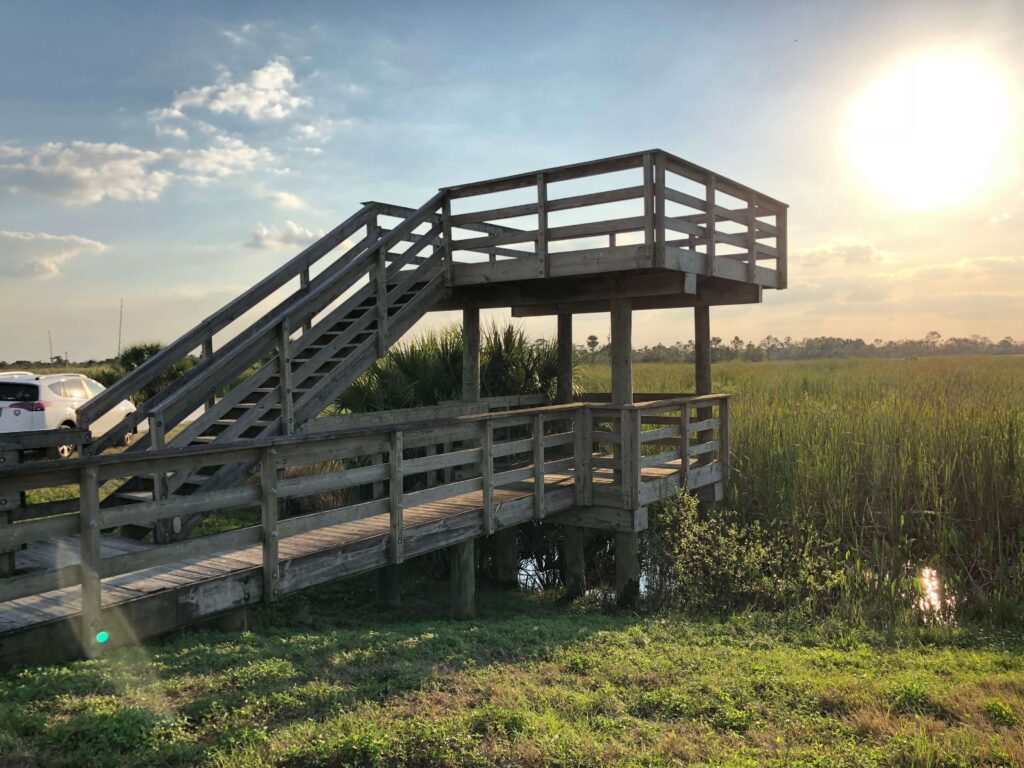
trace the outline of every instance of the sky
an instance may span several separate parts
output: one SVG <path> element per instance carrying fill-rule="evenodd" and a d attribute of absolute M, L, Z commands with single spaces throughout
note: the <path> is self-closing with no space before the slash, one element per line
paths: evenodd
<path fill-rule="evenodd" d="M 5 5 L 0 37 L 0 360 L 46 358 L 50 331 L 55 352 L 79 360 L 110 357 L 116 350 L 120 300 L 124 299 L 124 341 L 174 339 L 357 210 L 361 201 L 380 200 L 417 207 L 442 186 L 658 147 L 789 203 L 789 290 L 765 292 L 763 304 L 712 309 L 712 333 L 727 339 L 827 335 L 887 339 L 939 334 L 1024 338 L 1024 95 L 1024 57 L 1019 44 L 1024 2 L 967 3 L 556 2 L 478 3 L 26 3 Z M 634 346 L 692 339 L 692 310 L 637 312 Z M 608 315 L 579 315 L 574 339 L 608 336 Z M 552 336 L 553 317 L 522 321 L 533 336 Z"/>

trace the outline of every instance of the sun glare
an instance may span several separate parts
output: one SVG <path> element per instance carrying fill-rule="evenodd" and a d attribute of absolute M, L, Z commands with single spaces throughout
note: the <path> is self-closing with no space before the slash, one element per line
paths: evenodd
<path fill-rule="evenodd" d="M 901 60 L 856 96 L 849 108 L 846 121 L 846 155 L 855 173 L 888 203 L 907 209 L 933 209 L 970 203 L 992 189 L 1009 169 L 1006 154 L 1012 120 L 1011 89 L 999 68 L 989 59 L 976 51 L 932 51 Z"/>

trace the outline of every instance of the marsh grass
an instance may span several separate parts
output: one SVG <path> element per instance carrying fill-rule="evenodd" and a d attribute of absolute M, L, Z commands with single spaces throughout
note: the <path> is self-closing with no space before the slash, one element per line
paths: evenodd
<path fill-rule="evenodd" d="M 835 543 L 845 575 L 844 594 L 851 608 L 870 604 L 877 610 L 901 613 L 918 599 L 918 568 L 931 565 L 940 574 L 958 612 L 1015 624 L 1024 619 L 1024 406 L 1024 357 L 976 357 L 897 360 L 828 360 L 764 363 L 728 362 L 714 366 L 714 390 L 735 394 L 731 407 L 733 475 L 726 502 L 747 522 L 758 522 L 777 536 L 801 542 L 809 535 Z M 693 391 L 692 367 L 655 363 L 634 366 L 636 391 Z M 607 367 L 582 366 L 584 387 L 605 391 L 610 383 Z"/>

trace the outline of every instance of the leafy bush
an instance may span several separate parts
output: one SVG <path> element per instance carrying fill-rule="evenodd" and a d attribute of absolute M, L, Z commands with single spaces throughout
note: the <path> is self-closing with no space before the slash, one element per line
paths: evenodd
<path fill-rule="evenodd" d="M 742 523 L 737 513 L 730 510 L 700 511 L 696 497 L 682 493 L 652 506 L 647 555 L 649 566 L 648 598 L 656 605 L 666 605 L 697 613 L 722 612 L 742 607 L 777 608 L 804 605 L 815 608 L 823 603 L 834 591 L 838 576 L 835 550 L 819 541 L 811 534 L 803 541 L 793 541 L 782 532 L 754 523 Z"/>
<path fill-rule="evenodd" d="M 108 387 L 132 371 L 136 369 L 164 348 L 164 344 L 160 342 L 142 342 L 126 346 L 114 360 L 114 365 L 100 369 L 94 374 L 94 378 L 100 383 Z M 144 402 L 163 390 L 194 367 L 198 362 L 196 357 L 187 355 L 162 373 L 159 377 L 129 398 L 137 404 Z"/>

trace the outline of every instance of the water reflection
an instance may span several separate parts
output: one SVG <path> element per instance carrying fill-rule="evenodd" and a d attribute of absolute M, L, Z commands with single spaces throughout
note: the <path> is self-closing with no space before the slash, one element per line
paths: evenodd
<path fill-rule="evenodd" d="M 955 596 L 948 594 L 944 581 L 937 570 L 930 566 L 925 566 L 919 570 L 917 578 L 918 594 L 916 608 L 923 614 L 925 622 L 948 623 L 953 621 L 953 615 L 956 603 Z"/>

